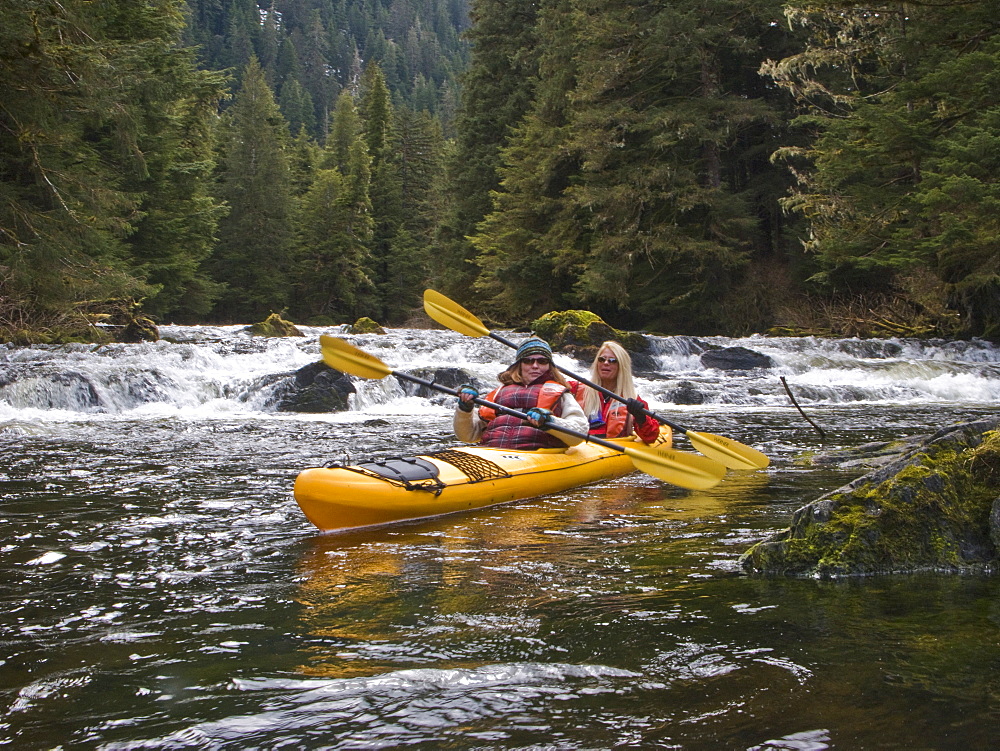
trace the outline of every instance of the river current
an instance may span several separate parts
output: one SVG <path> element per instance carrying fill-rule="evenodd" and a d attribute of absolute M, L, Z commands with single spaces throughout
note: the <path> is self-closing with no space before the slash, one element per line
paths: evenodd
<path fill-rule="evenodd" d="M 836 581 L 748 578 L 736 563 L 747 547 L 786 526 L 793 510 L 861 473 L 803 461 L 812 454 L 927 433 L 957 421 L 995 414 L 1000 404 L 1000 349 L 987 343 L 746 338 L 653 337 L 654 356 L 637 381 L 652 408 L 682 426 L 732 437 L 766 452 L 773 462 L 764 472 L 733 472 L 711 491 L 686 491 L 640 473 L 554 495 L 468 513 L 351 532 L 321 534 L 304 517 L 290 494 L 296 475 L 306 467 L 418 453 L 454 445 L 449 397 L 417 397 L 393 378 L 356 382 L 350 410 L 307 415 L 278 408 L 294 371 L 319 359 L 318 335 L 338 330 L 304 328 L 305 338 L 255 339 L 238 327 L 163 327 L 157 344 L 0 347 L 0 746 L 21 749 L 362 749 L 402 747 L 472 749 L 991 749 L 1000 723 L 1000 581 L 989 577 L 923 574 Z M 399 371 L 458 366 L 485 386 L 508 363 L 510 352 L 498 343 L 438 330 L 394 329 L 385 335 L 344 336 Z M 740 373 L 706 369 L 698 357 L 706 345 L 746 347 L 770 356 L 774 368 Z M 789 401 L 782 379 L 824 435 L 823 439 Z M 560 364 L 583 373 L 586 366 L 561 358 Z"/>

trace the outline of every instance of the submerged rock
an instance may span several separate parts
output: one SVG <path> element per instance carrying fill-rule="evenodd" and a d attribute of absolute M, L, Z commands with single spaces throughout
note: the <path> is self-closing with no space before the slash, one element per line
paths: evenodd
<path fill-rule="evenodd" d="M 707 368 L 712 368 L 720 370 L 751 370 L 761 368 L 773 368 L 773 361 L 766 355 L 744 347 L 737 346 L 706 351 L 700 357 L 701 363 Z"/>
<path fill-rule="evenodd" d="M 886 464 L 794 512 L 790 528 L 754 546 L 740 558 L 741 565 L 749 573 L 827 578 L 924 570 L 961 571 L 993 570 L 999 562 L 1000 543 L 1000 417 L 945 428 Z"/>
<path fill-rule="evenodd" d="M 342 411 L 349 408 L 349 396 L 357 391 L 349 376 L 319 361 L 301 368 L 279 385 L 273 396 L 275 409 L 280 412 L 321 413 Z"/>
<path fill-rule="evenodd" d="M 669 391 L 666 396 L 671 403 L 681 405 L 695 405 L 702 404 L 705 398 L 703 393 L 690 381 L 681 381 L 677 386 Z"/>

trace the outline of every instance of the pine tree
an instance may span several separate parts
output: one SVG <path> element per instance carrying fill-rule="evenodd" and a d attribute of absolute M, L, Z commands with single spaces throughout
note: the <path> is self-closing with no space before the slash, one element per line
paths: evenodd
<path fill-rule="evenodd" d="M 938 333 L 961 333 L 1000 337 L 1000 257 L 997 252 L 998 223 L 994 209 L 1000 196 L 996 170 L 997 126 L 1000 109 L 1000 38 L 989 3 L 912 4 L 872 6 L 851 1 L 789 6 L 789 18 L 811 34 L 806 50 L 767 67 L 767 72 L 794 94 L 804 110 L 799 122 L 816 135 L 808 147 L 782 149 L 801 183 L 786 205 L 809 218 L 809 250 L 816 254 L 822 270 L 811 280 L 838 295 L 891 293 L 925 314 L 936 302 L 948 302 L 962 315 L 960 329 L 942 312 L 934 322 Z"/>
<path fill-rule="evenodd" d="M 319 170 L 312 185 L 303 198 L 297 221 L 293 276 L 295 292 L 292 310 L 299 318 L 319 324 L 350 322 L 362 315 L 370 315 L 376 289 L 369 275 L 369 247 L 373 224 L 368 190 L 370 182 L 369 160 L 363 141 L 356 139 L 350 150 L 347 173 L 343 175 L 335 168 Z"/>
<path fill-rule="evenodd" d="M 544 5 L 539 12 L 537 35 L 539 39 L 539 79 L 532 108 L 500 153 L 503 163 L 498 169 L 501 180 L 500 189 L 493 194 L 493 208 L 470 239 L 478 251 L 477 264 L 482 270 L 475 287 L 486 296 L 496 317 L 516 322 L 550 310 L 564 309 L 570 304 L 572 288 L 583 256 L 580 252 L 575 262 L 569 260 L 567 249 L 580 245 L 579 235 L 587 223 L 587 216 L 578 216 L 563 195 L 580 169 L 582 157 L 570 144 L 570 96 L 575 86 L 579 41 L 575 32 L 582 19 L 570 0 L 560 0 Z M 563 249 L 560 268 L 556 266 L 551 248 Z"/>
<path fill-rule="evenodd" d="M 305 128 L 301 128 L 292 143 L 289 153 L 289 166 L 291 191 L 294 198 L 300 198 L 311 186 L 318 170 L 323 166 L 323 150 L 310 136 Z"/>
<path fill-rule="evenodd" d="M 107 31 L 117 39 L 137 41 L 137 58 L 129 65 L 119 62 L 119 72 L 129 71 L 130 75 L 122 79 L 134 81 L 135 121 L 143 168 L 137 173 L 127 173 L 123 184 L 131 193 L 141 196 L 140 215 L 127 241 L 132 265 L 138 275 L 156 288 L 143 303 L 144 312 L 157 318 L 184 321 L 200 320 L 211 308 L 220 288 L 210 280 L 203 266 L 212 249 L 222 208 L 211 193 L 217 107 L 224 93 L 225 79 L 219 74 L 196 70 L 194 50 L 177 47 L 183 21 L 179 2 L 160 5 L 123 3 L 116 15 L 106 6 L 102 15 Z M 159 44 L 150 44 L 152 38 L 159 39 Z"/>
<path fill-rule="evenodd" d="M 215 280 L 228 286 L 214 311 L 220 320 L 235 322 L 258 320 L 285 307 L 288 301 L 288 255 L 292 229 L 291 224 L 292 199 L 287 151 L 289 140 L 287 124 L 280 112 L 258 62 L 253 58 L 243 73 L 241 87 L 230 110 L 220 182 L 220 195 L 229 205 L 229 213 L 220 224 L 220 238 L 211 266 Z"/>
<path fill-rule="evenodd" d="M 374 222 L 371 250 L 373 277 L 381 301 L 378 309 L 369 313 L 379 320 L 388 320 L 390 301 L 394 311 L 418 303 L 418 291 L 402 287 L 393 282 L 400 257 L 406 250 L 396 247 L 395 243 L 403 223 L 398 151 L 394 146 L 396 139 L 393 108 L 381 69 L 376 63 L 369 63 L 363 73 L 360 87 L 359 112 L 366 149 L 371 159 L 371 180 L 370 193 Z"/>
<path fill-rule="evenodd" d="M 333 117 L 330 131 L 327 137 L 324 161 L 323 167 L 335 167 L 343 173 L 347 171 L 351 149 L 361 133 L 361 125 L 356 106 L 354 94 L 349 90 L 345 89 L 339 94 Z"/>
<path fill-rule="evenodd" d="M 693 0 L 655 7 L 639 1 L 616 3 L 579 26 L 582 61 L 574 94 L 573 143 L 583 158 L 581 172 L 566 196 L 578 212 L 588 212 L 585 263 L 575 285 L 579 302 L 609 311 L 633 305 L 642 309 L 646 321 L 662 330 L 714 333 L 716 329 L 717 304 L 750 254 L 757 216 L 738 188 L 734 161 L 741 131 L 769 123 L 774 115 L 765 102 L 744 97 L 732 79 L 745 65 L 759 65 L 759 36 L 779 7 L 771 1 L 720 0 L 710 3 Z M 569 261 L 576 263 L 579 246 L 569 249 Z M 558 265 L 563 254 L 554 248 Z"/>
<path fill-rule="evenodd" d="M 310 95 L 295 78 L 291 78 L 283 84 L 279 98 L 279 107 L 288 124 L 291 132 L 297 133 L 301 128 L 305 128 L 307 132 L 312 133 L 316 132 L 316 124 L 315 107 Z"/>
<path fill-rule="evenodd" d="M 443 218 L 437 242 L 438 250 L 432 272 L 432 285 L 461 301 L 469 301 L 472 296 L 472 283 L 479 272 L 473 261 L 475 250 L 466 238 L 474 233 L 476 226 L 490 210 L 490 193 L 499 186 L 500 150 L 506 143 L 512 129 L 518 125 L 531 106 L 537 70 L 535 28 L 539 3 L 529 0 L 478 0 L 472 8 L 472 26 L 466 35 L 472 46 L 470 64 L 463 76 L 461 102 L 456 120 L 456 142 L 447 167 L 448 214 Z"/>
<path fill-rule="evenodd" d="M 420 298 L 428 277 L 428 258 L 434 249 L 434 232 L 440 216 L 440 184 L 442 172 L 443 140 L 439 124 L 428 112 L 415 113 L 407 107 L 396 108 L 393 146 L 399 189 L 399 222 L 391 242 L 389 255 L 386 261 L 381 289 L 386 322 L 403 323 L 420 304 Z"/>
<path fill-rule="evenodd" d="M 0 109 L 0 317 L 0 324 L 8 329 L 80 329 L 88 313 L 100 313 L 125 301 L 159 292 L 162 301 L 200 284 L 197 266 L 213 227 L 214 203 L 205 197 L 201 182 L 211 163 L 205 149 L 211 140 L 207 125 L 219 88 L 218 78 L 193 73 L 189 53 L 177 47 L 181 3 L 169 0 L 154 4 L 111 2 L 100 5 L 72 0 L 57 4 L 16 0 L 0 32 L 5 55 L 0 77 L 4 105 Z M 143 239 L 156 230 L 163 232 L 162 246 L 154 248 Z M 145 275 L 157 286 L 142 283 Z"/>
<path fill-rule="evenodd" d="M 717 302 L 748 257 L 756 232 L 756 211 L 745 198 L 738 165 L 749 147 L 740 137 L 753 127 L 763 132 L 775 119 L 766 102 L 742 96 L 738 79 L 745 66 L 758 64 L 760 50 L 754 34 L 763 34 L 775 2 L 670 3 L 553 0 L 542 7 L 538 26 L 539 76 L 533 108 L 501 154 L 503 184 L 494 197 L 494 208 L 473 237 L 482 270 L 478 285 L 504 313 L 521 319 L 562 306 L 588 307 L 619 318 L 629 308 L 641 309 L 644 321 L 664 330 L 709 330 Z"/>

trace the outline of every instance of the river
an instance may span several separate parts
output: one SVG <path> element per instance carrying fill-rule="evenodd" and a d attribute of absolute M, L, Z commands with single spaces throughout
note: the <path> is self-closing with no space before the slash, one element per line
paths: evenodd
<path fill-rule="evenodd" d="M 1000 403 L 1000 349 L 987 343 L 794 339 L 653 337 L 655 363 L 637 381 L 652 408 L 685 427 L 726 435 L 766 452 L 773 464 L 762 472 L 733 472 L 712 491 L 686 491 L 642 474 L 477 512 L 345 533 L 321 534 L 303 517 L 290 492 L 297 472 L 311 466 L 421 452 L 453 445 L 450 399 L 410 396 L 394 378 L 357 383 L 350 410 L 329 414 L 286 413 L 276 407 L 293 371 L 318 360 L 318 328 L 289 339 L 250 338 L 241 327 L 163 327 L 157 344 L 0 347 L 0 745 L 21 749 L 364 749 L 401 747 L 471 749 L 973 749 L 993 747 L 1000 720 L 1000 580 L 975 576 L 889 576 L 842 582 L 750 578 L 736 563 L 748 546 L 787 525 L 793 510 L 860 473 L 802 462 L 812 453 L 923 434 L 957 421 L 995 413 Z M 345 337 L 398 370 L 459 366 L 486 384 L 507 364 L 510 352 L 497 343 L 444 331 L 394 329 L 387 334 Z M 704 345 L 744 346 L 772 357 L 774 368 L 738 374 L 704 369 L 697 355 Z M 825 442 L 790 403 L 781 376 L 809 417 L 825 431 Z M 680 392 L 697 394 L 701 404 L 676 404 Z"/>

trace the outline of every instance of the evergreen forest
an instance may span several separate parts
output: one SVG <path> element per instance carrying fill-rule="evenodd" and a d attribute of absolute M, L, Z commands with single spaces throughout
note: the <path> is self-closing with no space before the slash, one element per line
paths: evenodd
<path fill-rule="evenodd" d="M 252 323 L 275 313 L 298 323 L 330 326 L 366 316 L 388 326 L 415 321 L 424 288 L 435 288 L 497 325 L 520 326 L 551 310 L 588 309 L 619 328 L 699 335 L 783 334 L 1000 338 L 1000 21 L 991 3 L 950 0 L 871 2 L 838 0 L 151 0 L 8 0 L 0 33 L 0 339 L 25 343 L 93 337 L 94 325 L 147 318 L 156 323 Z"/>

